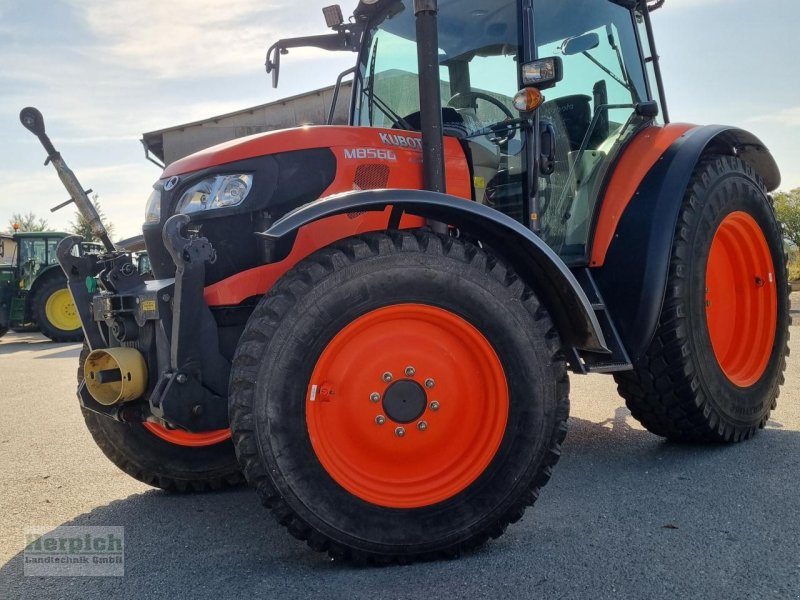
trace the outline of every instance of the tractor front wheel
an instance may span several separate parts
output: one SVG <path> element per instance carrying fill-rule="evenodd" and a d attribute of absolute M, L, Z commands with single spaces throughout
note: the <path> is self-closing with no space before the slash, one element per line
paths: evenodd
<path fill-rule="evenodd" d="M 95 442 L 108 459 L 120 469 L 132 477 L 149 485 L 175 492 L 199 492 L 222 489 L 240 484 L 244 481 L 235 456 L 229 430 L 194 434 L 175 429 L 169 429 L 154 423 L 122 423 L 82 408 L 83 416 L 87 427 Z M 83 366 L 90 349 L 85 343 L 79 359 L 78 384 L 83 382 Z"/>
<path fill-rule="evenodd" d="M 771 410 L 775 408 L 786 364 L 789 318 L 789 291 L 782 232 L 762 182 L 748 164 L 735 157 L 711 156 L 699 163 L 684 199 L 673 244 L 666 296 L 658 328 L 650 347 L 633 372 L 615 375 L 620 391 L 632 413 L 649 431 L 674 440 L 722 442 L 737 442 L 749 438 L 766 424 Z"/>
<path fill-rule="evenodd" d="M 560 454 L 568 413 L 568 381 L 558 338 L 550 319 L 532 291 L 496 257 L 470 244 L 422 230 L 365 234 L 319 251 L 290 271 L 260 303 L 244 330 L 233 364 L 230 393 L 231 424 L 236 448 L 245 476 L 281 523 L 316 550 L 357 562 L 389 563 L 458 555 L 502 534 L 538 496 Z"/>
<path fill-rule="evenodd" d="M 31 302 L 33 318 L 43 334 L 54 342 L 78 342 L 84 339 L 79 316 L 65 280 L 63 276 L 45 275 L 48 279 L 42 283 L 34 293 Z"/>

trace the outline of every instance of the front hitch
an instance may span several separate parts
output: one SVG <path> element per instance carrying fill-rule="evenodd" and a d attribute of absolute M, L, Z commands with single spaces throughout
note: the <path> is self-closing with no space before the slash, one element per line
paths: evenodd
<path fill-rule="evenodd" d="M 163 374 L 149 400 L 153 415 L 190 431 L 204 431 L 228 428 L 227 400 L 227 388 L 231 364 L 219 353 L 219 342 L 216 322 L 208 306 L 203 299 L 205 280 L 205 264 L 216 261 L 216 251 L 207 239 L 187 229 L 190 220 L 187 215 L 177 214 L 166 221 L 162 234 L 164 244 L 176 266 L 174 294 L 172 301 L 172 324 L 169 360 L 169 370 Z"/>

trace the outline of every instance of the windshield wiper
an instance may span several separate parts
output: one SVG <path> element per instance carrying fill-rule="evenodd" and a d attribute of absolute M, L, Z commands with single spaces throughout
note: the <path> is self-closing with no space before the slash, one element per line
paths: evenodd
<path fill-rule="evenodd" d="M 637 90 L 631 81 L 629 72 L 625 65 L 621 50 L 617 42 L 611 25 L 607 23 L 606 28 L 609 43 L 616 54 L 621 72 L 627 84 L 628 91 L 632 92 L 634 103 L 640 103 L 641 99 Z"/>
<path fill-rule="evenodd" d="M 369 102 L 369 109 L 370 113 L 369 118 L 370 126 L 373 126 L 373 109 L 375 106 L 395 123 L 408 130 L 414 130 L 406 120 L 391 109 L 388 104 L 377 96 L 371 86 L 366 87 L 363 92 L 367 95 Z"/>
<path fill-rule="evenodd" d="M 370 68 L 368 90 L 368 117 L 370 126 L 374 126 L 374 100 L 375 96 L 374 92 L 374 88 L 376 61 L 377 52 L 379 40 L 376 38 L 370 61 L 371 63 Z"/>

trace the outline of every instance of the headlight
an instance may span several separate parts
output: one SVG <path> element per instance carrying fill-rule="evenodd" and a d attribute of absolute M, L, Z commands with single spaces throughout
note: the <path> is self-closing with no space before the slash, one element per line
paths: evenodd
<path fill-rule="evenodd" d="M 203 180 L 186 190 L 179 200 L 176 210 L 177 213 L 189 214 L 221 208 L 235 207 L 241 204 L 246 198 L 252 187 L 253 176 L 248 174 L 236 174 L 232 175 L 222 175 L 208 178 Z"/>
<path fill-rule="evenodd" d="M 149 198 L 146 205 L 145 218 L 145 223 L 159 223 L 161 216 L 161 193 L 160 188 L 154 189 Z"/>

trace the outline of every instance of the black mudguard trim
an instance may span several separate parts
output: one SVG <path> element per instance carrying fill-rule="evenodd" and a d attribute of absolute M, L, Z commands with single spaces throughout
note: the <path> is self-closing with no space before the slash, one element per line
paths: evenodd
<path fill-rule="evenodd" d="M 590 302 L 574 276 L 563 262 L 539 237 L 511 218 L 489 207 L 457 197 L 419 190 L 372 190 L 334 195 L 306 205 L 286 215 L 260 236 L 274 244 L 273 261 L 280 260 L 290 252 L 298 229 L 318 220 L 349 212 L 381 211 L 390 206 L 402 208 L 404 212 L 451 225 L 463 232 L 484 242 L 511 264 L 515 270 L 537 293 L 557 325 L 564 345 L 592 352 L 609 353 L 608 348 L 599 323 Z"/>
<path fill-rule="evenodd" d="M 780 173 L 773 157 L 761 141 L 751 133 L 732 127 L 713 125 L 690 130 L 673 143 L 647 175 L 623 215 L 602 267 L 591 269 L 597 284 L 631 359 L 635 364 L 644 354 L 652 341 L 664 302 L 672 247 L 679 214 L 686 191 L 698 161 L 706 154 L 734 155 L 753 165 L 770 191 L 780 186 Z"/>

